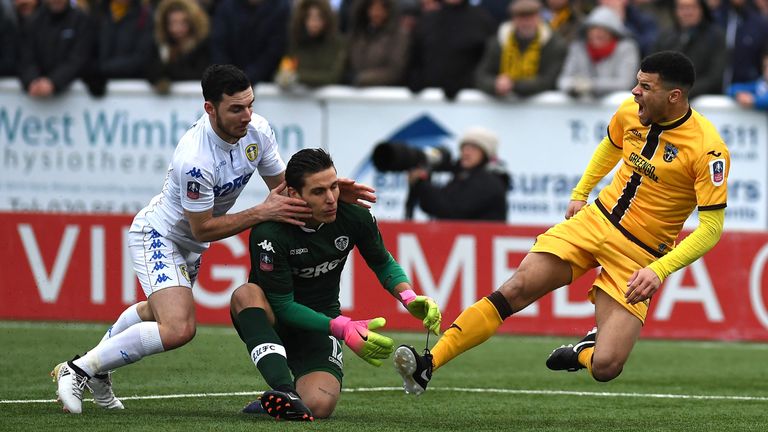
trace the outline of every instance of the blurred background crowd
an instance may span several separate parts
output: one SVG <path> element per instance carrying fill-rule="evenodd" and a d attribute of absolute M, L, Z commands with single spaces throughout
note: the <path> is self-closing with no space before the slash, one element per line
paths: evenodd
<path fill-rule="evenodd" d="M 274 82 L 286 91 L 335 84 L 354 86 L 404 86 L 416 93 L 427 87 L 439 87 L 450 100 L 462 89 L 475 88 L 502 99 L 514 99 L 556 89 L 577 98 L 590 98 L 632 88 L 641 57 L 660 50 L 679 50 L 693 59 L 698 75 L 691 97 L 707 94 L 729 94 L 742 106 L 768 110 L 768 0 L 224 0 L 0 0 L 0 77 L 18 77 L 27 95 L 44 98 L 61 92 L 79 78 L 94 96 L 105 95 L 108 79 L 147 79 L 158 94 L 168 93 L 172 81 L 199 80 L 205 67 L 212 63 L 232 63 L 245 70 L 253 83 Z"/>

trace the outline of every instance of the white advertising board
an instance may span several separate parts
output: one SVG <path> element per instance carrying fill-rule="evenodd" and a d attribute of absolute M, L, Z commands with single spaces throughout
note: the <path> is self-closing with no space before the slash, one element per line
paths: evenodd
<path fill-rule="evenodd" d="M 547 94 L 521 102 L 498 102 L 475 92 L 463 92 L 456 102 L 448 102 L 430 90 L 413 97 L 406 89 L 371 89 L 359 91 L 343 87 L 331 87 L 314 92 L 284 94 L 269 86 L 258 86 L 254 110 L 272 122 L 284 159 L 303 147 L 324 147 L 331 151 L 340 174 L 375 186 L 380 201 L 373 210 L 383 220 L 403 220 L 407 185 L 405 174 L 378 173 L 369 160 L 376 143 L 407 135 L 414 141 L 443 145 L 457 156 L 457 139 L 465 128 L 478 124 L 496 131 L 500 138 L 499 157 L 505 161 L 514 181 L 509 196 L 509 224 L 550 225 L 561 220 L 570 194 L 597 143 L 603 136 L 610 118 L 624 94 L 593 103 L 576 103 L 559 94 Z M 41 102 L 22 95 L 15 82 L 3 81 L 0 86 L 0 211 L 83 213 L 134 213 L 159 191 L 173 150 L 180 136 L 204 111 L 198 83 L 177 84 L 170 96 L 156 96 L 144 82 L 111 83 L 107 98 L 93 99 L 78 85 L 65 95 Z M 768 114 L 740 109 L 723 98 L 709 98 L 692 104 L 715 124 L 730 148 L 732 159 L 726 229 L 767 230 L 768 224 L 766 193 L 768 158 Z M 267 193 L 261 184 L 246 188 L 234 211 L 262 202 Z M 416 211 L 416 220 L 426 220 L 425 214 Z M 695 215 L 687 227 L 695 227 Z"/>

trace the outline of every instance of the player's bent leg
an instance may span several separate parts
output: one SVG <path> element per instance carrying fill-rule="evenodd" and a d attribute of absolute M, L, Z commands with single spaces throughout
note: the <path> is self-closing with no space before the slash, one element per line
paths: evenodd
<path fill-rule="evenodd" d="M 264 309 L 268 319 L 271 324 L 275 323 L 274 314 L 269 304 L 263 291 L 258 285 L 251 283 L 245 283 L 233 291 L 230 302 L 230 309 L 232 316 L 237 316 L 243 309 L 254 307 Z"/>
<path fill-rule="evenodd" d="M 595 296 L 596 319 L 599 332 L 599 337 L 595 345 L 592 360 L 592 376 L 598 381 L 609 381 L 619 376 L 634 347 L 642 328 L 642 322 L 614 299 L 600 289 L 596 289 Z"/>
<path fill-rule="evenodd" d="M 147 299 L 158 326 L 163 347 L 167 351 L 183 346 L 194 338 L 196 331 L 194 301 L 191 288 L 181 286 L 165 288 L 154 292 Z"/>
<path fill-rule="evenodd" d="M 330 417 L 334 410 L 339 400 L 341 389 L 341 385 L 337 378 L 330 373 L 322 371 L 314 371 L 300 377 L 296 383 L 296 388 L 298 393 L 305 404 L 311 411 L 316 419 L 324 419 Z"/>
<path fill-rule="evenodd" d="M 432 350 L 433 364 L 435 370 L 459 355 L 490 338 L 507 317 L 524 308 L 547 293 L 571 282 L 573 271 L 569 263 L 552 254 L 546 253 L 534 252 L 526 255 L 515 274 L 502 285 L 499 290 L 475 303 L 461 313 Z"/>
<path fill-rule="evenodd" d="M 546 366 L 551 370 L 565 370 L 570 372 L 574 372 L 588 367 L 591 368 L 591 353 L 594 352 L 594 347 L 596 343 L 597 331 L 597 327 L 594 327 L 576 344 L 563 345 L 553 350 L 546 360 Z M 589 364 L 583 364 L 580 360 L 581 357 L 588 357 Z M 589 355 L 587 356 L 582 356 L 582 352 Z"/>

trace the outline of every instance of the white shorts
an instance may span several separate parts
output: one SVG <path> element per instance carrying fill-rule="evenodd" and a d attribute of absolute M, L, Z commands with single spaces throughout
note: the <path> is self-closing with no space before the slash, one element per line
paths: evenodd
<path fill-rule="evenodd" d="M 161 235 L 149 225 L 140 226 L 139 224 L 134 223 L 129 232 L 128 244 L 132 257 L 133 267 L 147 298 L 153 293 L 164 288 L 180 286 L 186 287 L 191 289 L 197 277 L 201 260 L 201 254 L 184 249 L 174 242 Z"/>

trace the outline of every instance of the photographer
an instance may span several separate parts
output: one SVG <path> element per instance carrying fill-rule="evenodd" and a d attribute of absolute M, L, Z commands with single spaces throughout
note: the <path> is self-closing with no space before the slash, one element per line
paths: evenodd
<path fill-rule="evenodd" d="M 437 219 L 507 221 L 507 192 L 511 185 L 511 180 L 507 171 L 497 159 L 498 140 L 495 134 L 484 128 L 474 127 L 467 130 L 461 138 L 460 145 L 460 157 L 453 169 L 453 178 L 443 186 L 434 185 L 430 180 L 430 171 L 423 168 L 410 169 L 408 176 L 411 187 L 410 193 L 424 212 Z"/>

